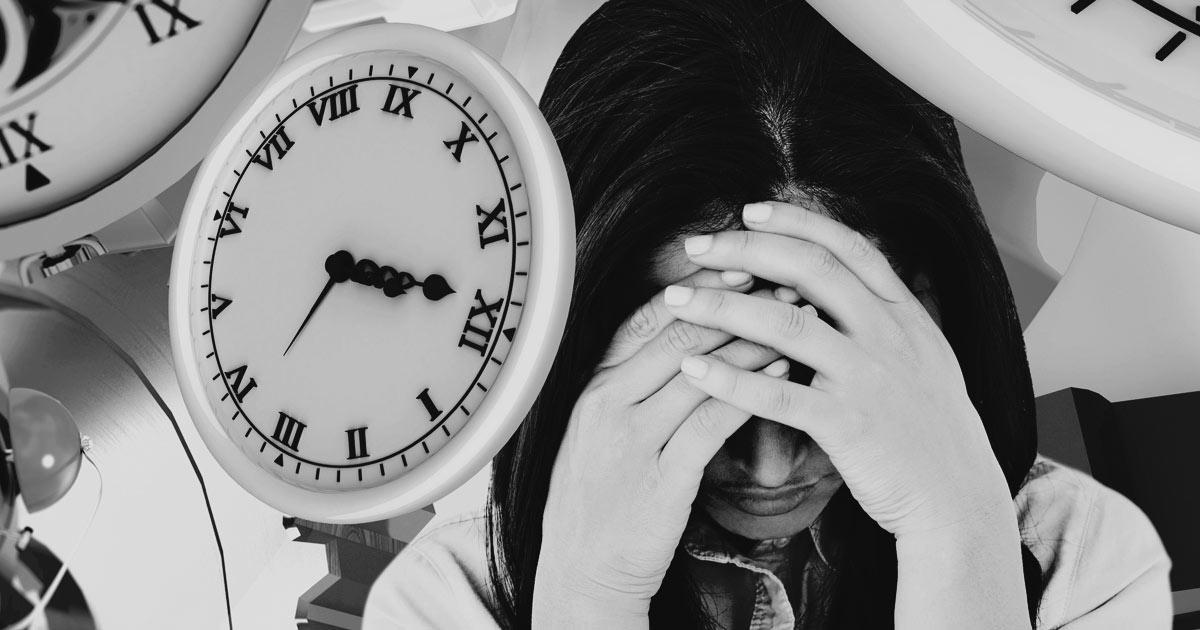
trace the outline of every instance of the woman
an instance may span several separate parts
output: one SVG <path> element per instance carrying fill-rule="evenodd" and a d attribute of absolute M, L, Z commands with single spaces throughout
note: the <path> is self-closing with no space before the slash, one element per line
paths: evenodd
<path fill-rule="evenodd" d="M 585 22 L 564 49 L 541 100 L 571 176 L 579 232 L 576 287 L 567 331 L 549 380 L 522 428 L 495 460 L 488 517 L 465 518 L 425 533 L 396 560 L 373 590 L 367 627 L 704 628 L 1166 628 L 1170 626 L 1169 562 L 1149 522 L 1131 503 L 1080 474 L 1038 457 L 1032 388 L 1013 300 L 965 171 L 953 121 L 858 51 L 804 3 L 794 0 L 613 0 Z"/>

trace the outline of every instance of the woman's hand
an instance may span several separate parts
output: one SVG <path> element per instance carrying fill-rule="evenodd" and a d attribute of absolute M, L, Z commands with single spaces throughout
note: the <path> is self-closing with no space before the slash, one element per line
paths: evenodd
<path fill-rule="evenodd" d="M 710 357 L 685 359 L 683 369 L 698 389 L 743 411 L 805 431 L 824 449 L 855 498 L 875 521 L 899 538 L 907 534 L 935 532 L 1013 510 L 1007 485 L 977 412 L 968 395 L 956 356 L 932 317 L 870 240 L 825 216 L 787 203 L 749 204 L 743 217 L 749 231 L 730 231 L 690 238 L 685 245 L 692 262 L 711 269 L 744 271 L 795 291 L 830 316 L 837 326 L 825 322 L 811 306 L 800 308 L 787 302 L 711 288 L 668 287 L 665 294 L 669 312 L 680 319 L 765 345 L 816 370 L 811 384 L 805 385 L 765 377 Z"/>
<path fill-rule="evenodd" d="M 706 465 L 728 437 L 749 418 L 749 414 L 696 390 L 678 371 L 682 357 L 705 353 L 727 365 L 776 380 L 787 375 L 787 364 L 777 352 L 719 331 L 680 321 L 669 315 L 661 292 L 622 324 L 597 372 L 576 403 L 553 469 L 543 521 L 543 536 L 534 590 L 533 626 L 543 628 L 644 626 L 651 596 L 657 592 L 682 535 Z M 706 290 L 722 289 L 740 297 L 753 285 L 747 273 L 705 271 L 690 275 L 683 284 Z M 771 300 L 769 291 L 759 291 L 752 299 Z"/>
<path fill-rule="evenodd" d="M 711 357 L 684 358 L 681 368 L 696 387 L 735 408 L 806 431 L 825 452 L 864 511 L 896 538 L 898 572 L 895 619 L 896 629 L 1029 628 L 1016 516 L 1004 475 L 992 451 L 983 424 L 968 395 L 956 357 L 925 305 L 910 292 L 878 249 L 865 237 L 822 215 L 785 203 L 747 205 L 743 219 L 750 231 L 731 231 L 691 238 L 684 244 L 691 259 L 704 268 L 743 271 L 782 285 L 776 294 L 797 292 L 813 304 L 800 308 L 784 301 L 702 287 L 668 287 L 664 294 L 670 312 L 681 319 L 771 347 L 816 371 L 809 386 L 773 379 Z M 820 319 L 814 305 L 836 321 L 836 328 Z"/>

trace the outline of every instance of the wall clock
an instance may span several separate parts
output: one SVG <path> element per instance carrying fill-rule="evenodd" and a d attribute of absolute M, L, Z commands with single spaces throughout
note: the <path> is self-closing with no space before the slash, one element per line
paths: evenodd
<path fill-rule="evenodd" d="M 965 124 L 1033 163 L 1099 195 L 1180 227 L 1200 232 L 1200 98 L 1200 10 L 1193 0 L 907 0 L 885 4 L 810 0 L 834 26 L 881 65 Z"/>
<path fill-rule="evenodd" d="M 436 30 L 410 25 L 373 25 L 337 33 L 290 57 L 233 123 L 200 167 L 184 211 L 172 264 L 170 319 L 175 364 L 185 400 L 205 444 L 228 473 L 252 494 L 285 513 L 330 523 L 373 521 L 422 507 L 460 484 L 485 465 L 516 428 L 540 388 L 561 337 L 573 278 L 574 230 L 569 188 L 554 139 L 532 100 L 498 64 L 461 40 Z"/>
<path fill-rule="evenodd" d="M 0 256 L 0 260 L 53 249 L 96 231 L 139 208 L 194 167 L 236 105 L 282 59 L 308 10 L 308 0 L 154 0 L 88 1 L 0 0 Z M 171 242 L 173 217 L 147 229 L 160 231 L 158 246 Z M 109 251 L 120 249 L 119 236 L 92 246 Z"/>

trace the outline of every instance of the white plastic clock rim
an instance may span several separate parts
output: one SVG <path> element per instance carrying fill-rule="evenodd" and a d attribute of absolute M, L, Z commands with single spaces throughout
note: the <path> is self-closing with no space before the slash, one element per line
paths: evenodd
<path fill-rule="evenodd" d="M 487 463 L 515 431 L 535 399 L 551 367 L 565 325 L 574 275 L 575 229 L 569 185 L 555 139 L 534 102 L 512 76 L 482 52 L 452 35 L 417 25 L 379 24 L 344 31 L 319 41 L 289 58 L 274 74 L 253 102 L 240 109 L 237 118 L 201 165 L 183 213 L 172 262 L 169 311 L 173 356 L 185 403 L 204 442 L 223 468 L 249 492 L 284 513 L 324 522 L 345 523 L 373 521 L 416 510 L 435 501 L 466 481 Z M 428 57 L 448 66 L 468 80 L 491 105 L 507 127 L 523 170 L 531 209 L 531 268 L 520 330 L 494 385 L 470 421 L 449 443 L 414 470 L 393 481 L 374 487 L 342 492 L 321 492 L 297 487 L 267 472 L 231 441 L 206 399 L 188 322 L 189 277 L 207 201 L 227 158 L 259 113 L 281 91 L 314 68 L 344 56 L 378 50 L 405 52 Z"/>
<path fill-rule="evenodd" d="M 255 88 L 286 53 L 307 14 L 311 0 L 271 0 L 262 11 L 246 45 L 212 92 L 179 129 L 159 146 L 142 157 L 140 162 L 125 174 L 73 203 L 39 216 L 0 227 L 0 259 L 11 259 L 56 248 L 69 241 L 95 232 L 137 209 L 183 177 L 193 167 L 236 108 Z"/>
<path fill-rule="evenodd" d="M 1106 198 L 1182 228 L 1200 233 L 1200 148 L 1200 143 L 1089 91 L 1069 84 L 1069 79 L 1002 39 L 951 0 L 906 0 L 902 2 L 865 3 L 830 0 L 811 0 L 811 4 L 836 28 L 891 73 L 956 118 L 1011 151 L 1057 175 Z"/>

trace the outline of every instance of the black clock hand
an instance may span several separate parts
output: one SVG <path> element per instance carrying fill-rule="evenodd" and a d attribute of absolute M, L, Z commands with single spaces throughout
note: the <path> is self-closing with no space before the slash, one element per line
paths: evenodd
<path fill-rule="evenodd" d="M 354 282 L 379 289 L 389 298 L 394 298 L 407 293 L 407 290 L 415 286 L 421 287 L 424 296 L 431 301 L 438 301 L 450 294 L 455 293 L 444 277 L 438 274 L 431 274 L 422 282 L 416 280 L 409 272 L 397 270 L 389 266 L 381 267 L 371 259 L 361 259 L 354 264 L 349 278 Z"/>
<path fill-rule="evenodd" d="M 341 250 L 325 259 L 325 269 L 330 278 L 327 282 L 306 316 L 283 354 L 286 355 L 308 323 L 317 309 L 327 296 L 334 285 L 345 281 L 350 278 L 354 265 L 353 256 L 345 250 Z"/>

